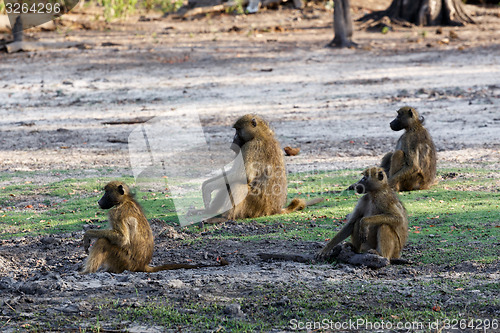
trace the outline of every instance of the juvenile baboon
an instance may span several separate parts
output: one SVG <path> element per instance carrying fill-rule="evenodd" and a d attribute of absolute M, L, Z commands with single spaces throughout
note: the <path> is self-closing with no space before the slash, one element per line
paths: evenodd
<path fill-rule="evenodd" d="M 387 153 L 383 158 L 381 164 L 389 179 L 389 183 L 392 188 L 397 191 L 406 191 L 428 189 L 434 182 L 436 174 L 436 151 L 435 146 L 431 137 L 427 130 L 423 126 L 424 118 L 419 116 L 418 112 L 414 108 L 406 106 L 397 111 L 398 115 L 390 124 L 391 129 L 395 131 L 405 130 L 405 132 L 398 140 L 394 152 Z"/>
<path fill-rule="evenodd" d="M 386 175 L 383 169 L 378 167 L 372 167 L 363 172 L 363 177 L 355 186 L 357 193 L 367 193 L 360 198 L 346 225 L 335 236 L 316 256 L 320 259 L 329 259 L 337 249 L 333 249 L 347 237 L 351 236 L 350 245 L 356 253 L 368 253 L 377 254 L 389 260 L 399 258 L 402 249 L 406 242 L 408 235 L 408 223 L 406 210 L 396 194 L 389 186 Z"/>
<path fill-rule="evenodd" d="M 239 219 L 287 213 L 303 209 L 307 206 L 321 202 L 324 198 L 317 198 L 307 202 L 301 199 L 295 198 L 287 207 L 283 208 L 286 202 L 287 194 L 287 180 L 284 157 L 279 143 L 275 136 L 274 132 L 266 121 L 257 115 L 247 114 L 236 121 L 233 127 L 236 131 L 231 149 L 237 153 L 242 153 L 242 159 L 235 159 L 235 163 L 230 170 L 205 181 L 202 186 L 202 193 L 205 206 L 205 213 L 214 215 L 222 213 L 223 217 L 229 219 Z M 232 207 L 227 211 L 221 213 L 222 207 Z M 211 193 L 217 192 L 212 200 Z"/>
<path fill-rule="evenodd" d="M 154 240 L 151 228 L 140 206 L 130 193 L 128 186 L 119 181 L 111 181 L 105 187 L 105 193 L 98 203 L 102 209 L 109 209 L 109 223 L 111 228 L 107 230 L 87 230 L 84 235 L 83 242 L 84 249 L 87 254 L 92 238 L 98 238 L 93 246 L 81 272 L 83 274 L 95 272 L 102 266 L 109 272 L 120 273 L 126 270 L 137 272 L 154 272 L 174 269 L 208 267 L 208 265 L 194 264 L 168 264 L 155 267 L 149 266 L 154 251 Z M 227 265 L 226 261 L 222 258 L 221 265 Z"/>

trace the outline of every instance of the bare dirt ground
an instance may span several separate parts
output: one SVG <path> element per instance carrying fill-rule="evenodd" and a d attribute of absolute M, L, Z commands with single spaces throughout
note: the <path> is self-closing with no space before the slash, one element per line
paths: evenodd
<path fill-rule="evenodd" d="M 315 5 L 300 11 L 288 8 L 266 10 L 251 16 L 217 15 L 181 20 L 170 17 L 144 21 L 136 17 L 110 24 L 93 20 L 92 11 L 67 15 L 53 32 L 27 32 L 31 37 L 43 41 L 75 41 L 78 47 L 14 54 L 0 53 L 0 169 L 5 173 L 59 169 L 68 171 L 62 177 L 72 177 L 74 170 L 114 167 L 120 175 L 130 171 L 126 141 L 135 125 L 106 125 L 105 122 L 155 116 L 181 117 L 187 113 L 199 112 L 208 139 L 221 143 L 229 142 L 232 136 L 231 125 L 238 116 L 251 112 L 262 114 L 272 123 L 283 146 L 300 146 L 301 155 L 286 160 L 290 170 L 359 168 L 377 163 L 383 153 L 391 149 L 399 133 L 389 131 L 388 124 L 400 106 L 415 106 L 425 117 L 438 149 L 440 168 L 466 166 L 499 170 L 500 114 L 500 8 L 467 7 L 479 24 L 462 27 L 443 27 L 440 34 L 435 27 L 396 28 L 387 34 L 356 30 L 354 38 L 360 49 L 330 49 L 324 47 L 332 38 L 332 13 Z M 153 221 L 156 239 L 155 263 L 186 258 L 209 262 L 219 255 L 229 256 L 232 265 L 226 268 L 141 274 L 94 274 L 81 277 L 76 272 L 85 256 L 80 246 L 81 233 L 2 240 L 0 244 L 0 316 L 5 322 L 0 331 L 10 332 L 32 328 L 45 321 L 57 321 L 56 330 L 69 331 L 95 324 L 100 310 L 93 300 L 112 298 L 142 303 L 149 297 L 167 295 L 173 299 L 186 299 L 227 303 L 268 282 L 293 291 L 298 281 L 320 291 L 328 281 L 333 293 L 347 279 L 361 285 L 368 283 L 397 284 L 400 291 L 411 285 L 414 279 L 446 281 L 466 276 L 477 281 L 499 281 L 498 263 L 483 265 L 468 262 L 452 268 L 424 265 L 413 268 L 389 267 L 379 271 L 343 266 L 268 263 L 257 260 L 256 253 L 271 248 L 314 253 L 322 244 L 299 242 L 291 244 L 276 240 L 251 245 L 229 240 L 215 243 L 209 238 L 191 248 L 162 233 L 163 226 Z M 117 319 L 114 323 L 101 323 L 104 328 L 135 332 L 162 332 L 162 328 Z M 447 300 L 445 293 L 435 296 L 450 304 L 499 297 L 497 293 L 473 293 L 460 299 Z M 251 223 L 247 225 L 227 224 L 221 227 L 232 233 L 258 233 L 263 226 Z M 356 18 L 374 8 L 374 4 L 357 1 L 353 5 Z M 245 317 L 252 307 L 235 309 L 228 305 L 227 317 Z M 498 305 L 484 309 L 484 316 L 499 317 Z M 33 183 L 47 183 L 47 176 L 35 177 Z M 341 306 L 352 306 L 346 294 Z M 271 306 L 287 308 L 287 300 Z M 180 325 L 179 330 L 189 331 L 189 325 Z"/>

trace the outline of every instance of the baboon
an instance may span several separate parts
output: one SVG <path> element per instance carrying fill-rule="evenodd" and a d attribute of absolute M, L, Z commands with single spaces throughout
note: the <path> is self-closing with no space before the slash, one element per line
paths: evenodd
<path fill-rule="evenodd" d="M 119 181 L 111 181 L 104 187 L 105 193 L 98 203 L 102 209 L 110 209 L 109 216 L 110 230 L 87 230 L 84 235 L 83 242 L 84 249 L 87 254 L 92 238 L 98 238 L 91 249 L 81 274 L 96 272 L 101 266 L 111 273 L 120 273 L 126 270 L 137 272 L 155 272 L 163 270 L 200 268 L 198 267 L 206 267 L 210 265 L 192 264 L 167 264 L 155 267 L 149 266 L 154 251 L 154 240 L 151 228 L 140 206 L 131 194 L 127 185 Z M 226 261 L 222 258 L 221 265 L 227 265 Z"/>
<path fill-rule="evenodd" d="M 384 169 L 389 179 L 390 186 L 396 191 L 407 191 L 427 189 L 433 184 L 436 174 L 436 151 L 434 143 L 429 133 L 423 126 L 424 118 L 419 116 L 418 112 L 412 107 L 406 106 L 401 108 L 397 111 L 398 115 L 390 124 L 391 129 L 395 131 L 405 130 L 405 132 L 398 140 L 394 152 L 387 153 L 383 158 L 380 166 Z"/>
<path fill-rule="evenodd" d="M 233 127 L 236 131 L 231 148 L 236 154 L 242 153 L 242 159 L 235 159 L 234 164 L 230 170 L 207 180 L 202 185 L 202 192 L 206 214 L 215 215 L 221 213 L 223 217 L 231 220 L 288 213 L 303 209 L 307 206 L 321 202 L 324 198 L 317 198 L 307 202 L 302 199 L 295 198 L 287 207 L 283 208 L 286 202 L 287 194 L 287 180 L 284 157 L 280 145 L 267 121 L 257 115 L 247 114 L 237 120 Z M 227 212 L 221 212 L 222 207 L 231 207 Z M 217 191 L 213 200 L 211 193 Z"/>
<path fill-rule="evenodd" d="M 363 173 L 363 177 L 355 186 L 357 193 L 367 193 L 360 198 L 346 225 L 335 236 L 317 255 L 317 259 L 329 259 L 337 249 L 333 249 L 343 240 L 350 236 L 351 240 L 349 244 L 355 252 L 377 254 L 391 261 L 399 258 L 402 249 L 406 242 L 408 235 L 408 223 L 406 210 L 396 194 L 390 187 L 387 181 L 387 177 L 383 169 L 378 167 L 367 168 Z"/>

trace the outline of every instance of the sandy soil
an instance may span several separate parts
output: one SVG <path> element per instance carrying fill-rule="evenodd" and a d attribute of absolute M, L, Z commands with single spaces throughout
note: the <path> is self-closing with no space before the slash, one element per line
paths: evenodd
<path fill-rule="evenodd" d="M 332 13 L 317 7 L 308 7 L 302 12 L 293 9 L 267 10 L 252 16 L 217 15 L 190 19 L 160 18 L 145 22 L 134 16 L 126 22 L 107 23 L 92 21 L 93 14 L 68 14 L 55 32 L 29 32 L 31 38 L 43 41 L 76 41 L 79 47 L 15 54 L 0 53 L 0 99 L 2 106 L 0 124 L 0 170 L 7 173 L 26 170 L 70 170 L 61 177 L 70 177 L 84 169 L 107 167 L 129 170 L 127 138 L 136 125 L 110 125 L 105 122 L 157 116 L 180 117 L 186 114 L 199 113 L 208 141 L 223 145 L 233 137 L 230 126 L 239 115 L 251 112 L 262 114 L 272 123 L 282 144 L 301 147 L 301 155 L 286 159 L 290 170 L 359 168 L 377 163 L 383 153 L 391 149 L 400 133 L 391 132 L 388 124 L 402 105 L 413 105 L 424 115 L 439 152 L 439 167 L 471 166 L 498 170 L 500 166 L 500 57 L 500 10 L 468 6 L 479 24 L 463 27 L 444 27 L 439 35 L 436 28 L 398 28 L 386 34 L 356 30 L 354 39 L 361 45 L 359 49 L 330 49 L 324 47 L 332 37 Z M 262 249 L 278 248 L 304 252 L 316 251 L 322 244 L 302 243 L 287 244 L 274 240 L 258 246 L 231 241 L 215 245 L 208 239 L 193 250 L 180 245 L 171 238 L 160 235 L 162 227 L 153 223 L 157 239 L 156 261 L 179 260 L 187 257 L 208 262 L 219 255 L 238 252 L 230 257 L 232 266 L 221 269 L 206 269 L 196 272 L 166 272 L 155 274 L 97 274 L 81 277 L 75 273 L 85 256 L 80 246 L 81 233 L 5 240 L 0 243 L 0 289 L 1 319 L 11 318 L 0 331 L 14 332 L 20 324 L 67 315 L 95 317 L 98 309 L 87 300 L 90 296 L 109 297 L 118 296 L 141 302 L 133 287 L 139 287 L 141 294 L 181 297 L 222 298 L 227 288 L 236 293 L 262 283 L 279 281 L 292 286 L 297 279 L 319 288 L 325 280 L 340 281 L 348 279 L 362 283 L 385 280 L 404 286 L 410 285 L 412 279 L 451 279 L 467 274 L 481 281 L 499 279 L 498 263 L 482 266 L 471 263 L 452 268 L 420 266 L 412 270 L 390 267 L 380 272 L 344 266 L 334 271 L 327 265 L 310 266 L 294 263 L 263 263 L 253 255 Z M 261 226 L 224 225 L 232 232 L 258 233 Z M 353 4 L 356 18 L 374 8 L 359 1 Z M 110 325 L 133 331 L 147 331 L 129 322 Z M 470 301 L 494 295 L 471 295 Z M 35 177 L 32 181 L 42 183 L 49 180 Z M 498 316 L 498 307 L 491 307 L 492 314 Z M 148 327 L 151 333 L 162 329 Z M 458 38 L 449 37 L 452 30 Z"/>

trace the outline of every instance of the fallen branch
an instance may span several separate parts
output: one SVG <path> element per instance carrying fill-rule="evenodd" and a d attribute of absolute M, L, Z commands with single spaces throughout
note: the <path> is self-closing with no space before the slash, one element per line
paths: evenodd
<path fill-rule="evenodd" d="M 259 253 L 258 255 L 262 260 L 271 261 L 269 260 L 291 261 L 302 263 L 314 263 L 315 261 L 314 256 L 312 255 L 300 254 L 294 254 L 272 253 Z"/>
<path fill-rule="evenodd" d="M 27 52 L 33 52 L 45 50 L 55 49 L 59 49 L 75 47 L 80 47 L 84 45 L 80 42 L 58 42 L 54 43 L 36 42 L 16 41 L 18 42 L 14 42 L 4 45 L 8 53 L 13 53 L 22 51 Z"/>
<path fill-rule="evenodd" d="M 138 117 L 126 120 L 122 120 L 112 121 L 102 122 L 102 124 L 107 125 L 119 125 L 138 124 L 145 123 L 155 117 L 151 116 L 149 117 Z"/>
<path fill-rule="evenodd" d="M 332 251 L 330 256 L 326 260 L 330 262 L 334 260 L 356 266 L 365 266 L 372 269 L 378 269 L 389 265 L 389 263 L 399 265 L 405 265 L 412 264 L 412 262 L 401 258 L 389 260 L 374 253 L 356 253 L 352 250 L 351 246 L 346 243 L 336 246 Z M 259 253 L 258 256 L 263 260 L 269 261 L 271 260 L 290 261 L 309 264 L 312 263 L 316 263 L 317 261 L 314 255 L 302 254 L 269 253 Z"/>

